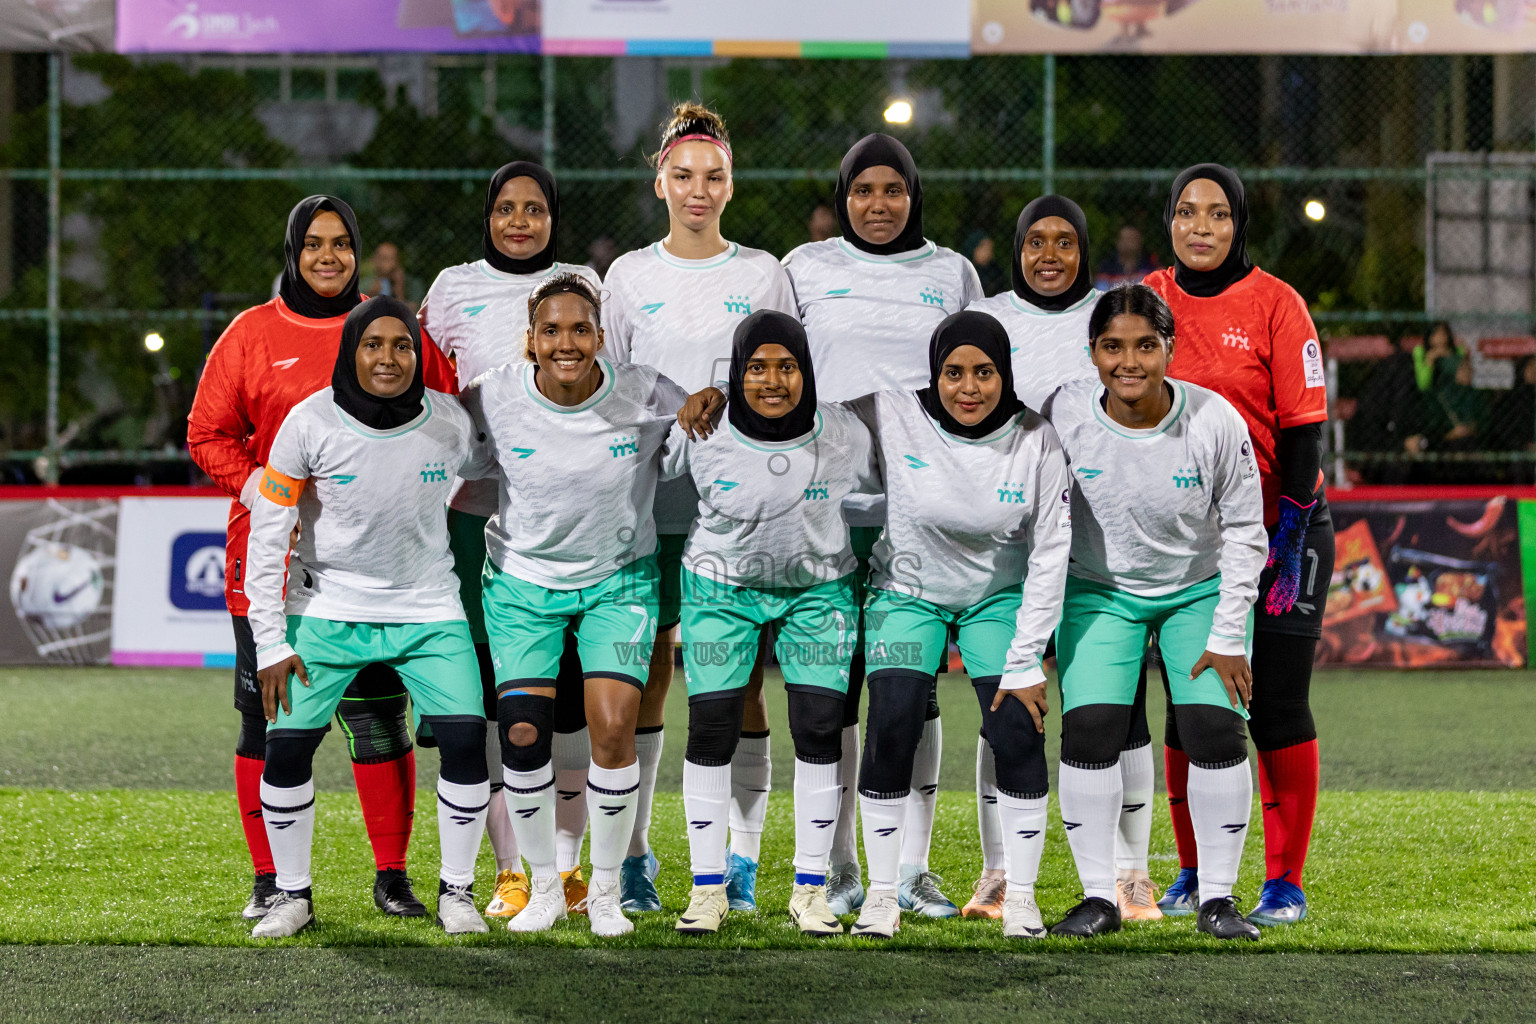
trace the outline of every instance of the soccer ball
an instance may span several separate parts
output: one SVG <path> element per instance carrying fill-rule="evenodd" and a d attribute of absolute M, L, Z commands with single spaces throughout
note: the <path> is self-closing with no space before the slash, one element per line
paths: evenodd
<path fill-rule="evenodd" d="M 86 549 L 62 542 L 48 542 L 39 545 L 18 560 L 11 577 L 9 591 L 12 604 L 20 618 L 50 629 L 63 630 L 80 624 L 100 608 L 105 589 L 104 576 L 96 554 Z"/>

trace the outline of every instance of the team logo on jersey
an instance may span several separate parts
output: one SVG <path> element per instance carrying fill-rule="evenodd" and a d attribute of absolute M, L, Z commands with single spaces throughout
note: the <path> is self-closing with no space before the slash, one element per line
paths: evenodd
<path fill-rule="evenodd" d="M 904 455 L 903 457 L 908 463 L 910 468 L 917 469 L 926 468 L 928 464 L 912 455 Z"/>
<path fill-rule="evenodd" d="M 298 362 L 298 357 L 291 358 L 277 361 L 271 364 L 272 368 L 281 369 L 286 369 L 290 368 Z"/>
<path fill-rule="evenodd" d="M 1026 504 L 1026 486 L 1021 483 L 1006 483 L 1001 487 L 997 488 L 1000 502 L 1007 504 Z"/>
<path fill-rule="evenodd" d="M 1251 348 L 1249 337 L 1241 327 L 1230 327 L 1222 332 L 1222 340 L 1224 345 L 1228 347 L 1237 348 L 1247 351 Z"/>
<path fill-rule="evenodd" d="M 445 462 L 432 462 L 428 461 L 420 471 L 421 480 L 425 483 L 448 481 L 449 476 Z"/>
<path fill-rule="evenodd" d="M 474 317 L 487 308 L 488 304 L 481 304 L 479 305 L 467 306 L 462 309 L 462 313 L 470 317 Z"/>
<path fill-rule="evenodd" d="M 1189 488 L 1199 488 L 1203 486 L 1203 480 L 1199 467 L 1188 467 L 1175 470 L 1171 477 L 1176 488 L 1184 489 Z"/>
<path fill-rule="evenodd" d="M 724 301 L 724 307 L 727 312 L 749 315 L 752 311 L 748 295 L 728 295 Z"/>
<path fill-rule="evenodd" d="M 738 481 L 732 481 L 717 479 L 712 481 L 712 485 L 718 487 L 723 491 L 729 491 L 740 485 Z"/>
<path fill-rule="evenodd" d="M 852 289 L 848 287 L 835 289 L 828 290 L 825 294 L 828 296 L 840 296 L 849 294 Z"/>
<path fill-rule="evenodd" d="M 940 306 L 942 309 L 945 305 L 945 299 L 944 292 L 938 288 L 926 287 L 920 293 L 920 299 L 924 304 Z"/>
<path fill-rule="evenodd" d="M 666 304 L 664 302 L 658 302 L 647 304 L 640 307 L 641 311 L 649 315 L 653 315 Z"/>
<path fill-rule="evenodd" d="M 635 435 L 616 437 L 608 446 L 612 457 L 619 458 L 629 455 L 638 455 L 638 444 Z"/>
<path fill-rule="evenodd" d="M 1103 473 L 1103 470 L 1095 468 L 1080 467 L 1075 471 L 1086 480 L 1093 480 Z"/>
<path fill-rule="evenodd" d="M 335 475 L 329 478 L 330 482 L 336 485 L 341 486 L 347 485 L 353 482 L 357 479 L 356 475 Z"/>
<path fill-rule="evenodd" d="M 804 499 L 808 501 L 815 500 L 825 500 L 829 498 L 829 480 L 812 480 L 804 490 Z"/>
<path fill-rule="evenodd" d="M 517 448 L 515 447 L 509 450 L 517 454 L 518 459 L 526 459 L 532 456 L 537 450 L 533 448 Z"/>

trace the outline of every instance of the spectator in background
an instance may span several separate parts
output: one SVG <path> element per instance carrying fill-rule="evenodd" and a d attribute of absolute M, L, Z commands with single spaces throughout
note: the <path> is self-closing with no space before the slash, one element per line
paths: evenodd
<path fill-rule="evenodd" d="M 368 296 L 389 296 L 408 303 L 406 276 L 398 248 L 394 243 L 382 242 L 375 249 L 371 258 L 371 272 L 365 280 L 362 290 Z"/>
<path fill-rule="evenodd" d="M 1432 325 L 1421 344 L 1412 349 L 1415 378 L 1418 390 L 1423 393 L 1430 393 L 1435 382 L 1437 362 L 1442 359 L 1466 354 L 1464 347 L 1457 343 L 1449 322 L 1439 321 Z"/>
<path fill-rule="evenodd" d="M 826 202 L 818 202 L 811 212 L 807 224 L 810 242 L 819 242 L 839 237 L 840 229 L 835 212 Z"/>
<path fill-rule="evenodd" d="M 991 296 L 1008 288 L 1008 276 L 995 260 L 995 246 L 992 240 L 984 231 L 974 230 L 966 238 L 961 251 L 974 265 L 986 296 Z"/>
<path fill-rule="evenodd" d="M 1100 263 L 1095 278 L 1095 286 L 1103 292 L 1118 286 L 1141 283 L 1144 278 L 1158 268 L 1157 260 L 1145 251 L 1142 232 L 1135 225 L 1126 224 L 1121 226 L 1116 237 L 1115 252 Z"/>
<path fill-rule="evenodd" d="M 606 277 L 607 271 L 619 254 L 617 243 L 611 236 L 605 234 L 597 237 L 589 244 L 589 258 L 586 266 L 595 271 L 601 277 Z"/>
<path fill-rule="evenodd" d="M 1526 357 L 1517 364 L 1515 386 L 1500 396 L 1494 404 L 1489 416 L 1488 443 L 1493 449 L 1508 451 L 1536 451 L 1536 357 Z"/>

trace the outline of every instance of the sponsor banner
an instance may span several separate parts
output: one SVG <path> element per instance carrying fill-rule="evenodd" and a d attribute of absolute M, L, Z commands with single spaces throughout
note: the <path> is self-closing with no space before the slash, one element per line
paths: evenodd
<path fill-rule="evenodd" d="M 0 664 L 92 665 L 109 662 L 111 613 L 115 591 L 118 503 L 112 498 L 49 499 L 0 501 L 0 569 L 5 583 L 0 602 Z"/>
<path fill-rule="evenodd" d="M 1502 494 L 1485 497 L 1399 501 L 1349 501 L 1331 505 L 1336 531 L 1336 560 L 1324 616 L 1317 663 L 1342 665 L 1523 667 L 1527 662 L 1526 570 L 1522 565 L 1522 541 L 1532 543 L 1530 514 L 1516 511 L 1530 506 Z"/>
<path fill-rule="evenodd" d="M 117 0 L 116 48 L 120 52 L 337 52 L 423 51 L 442 52 L 539 52 L 540 0 L 326 0 L 320 4 L 307 0 Z"/>
<path fill-rule="evenodd" d="M 113 603 L 111 629 L 111 659 L 114 664 L 225 667 L 234 665 L 233 636 L 224 597 L 224 543 L 229 500 L 222 497 L 125 497 L 120 500 L 116 567 L 120 583 Z"/>

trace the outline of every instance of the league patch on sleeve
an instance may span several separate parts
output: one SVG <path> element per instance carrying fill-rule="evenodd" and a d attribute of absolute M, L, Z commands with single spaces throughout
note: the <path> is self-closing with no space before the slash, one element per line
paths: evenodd
<path fill-rule="evenodd" d="M 1241 474 L 1244 480 L 1251 479 L 1257 472 L 1257 466 L 1252 451 L 1251 441 L 1245 437 L 1241 444 L 1239 461 Z"/>
<path fill-rule="evenodd" d="M 1309 339 L 1304 343 L 1302 357 L 1305 380 L 1306 388 L 1321 387 L 1326 386 L 1326 379 L 1320 344 L 1314 339 Z"/>
<path fill-rule="evenodd" d="M 1070 488 L 1063 490 L 1058 514 L 1058 529 L 1071 531 L 1071 517 Z"/>

